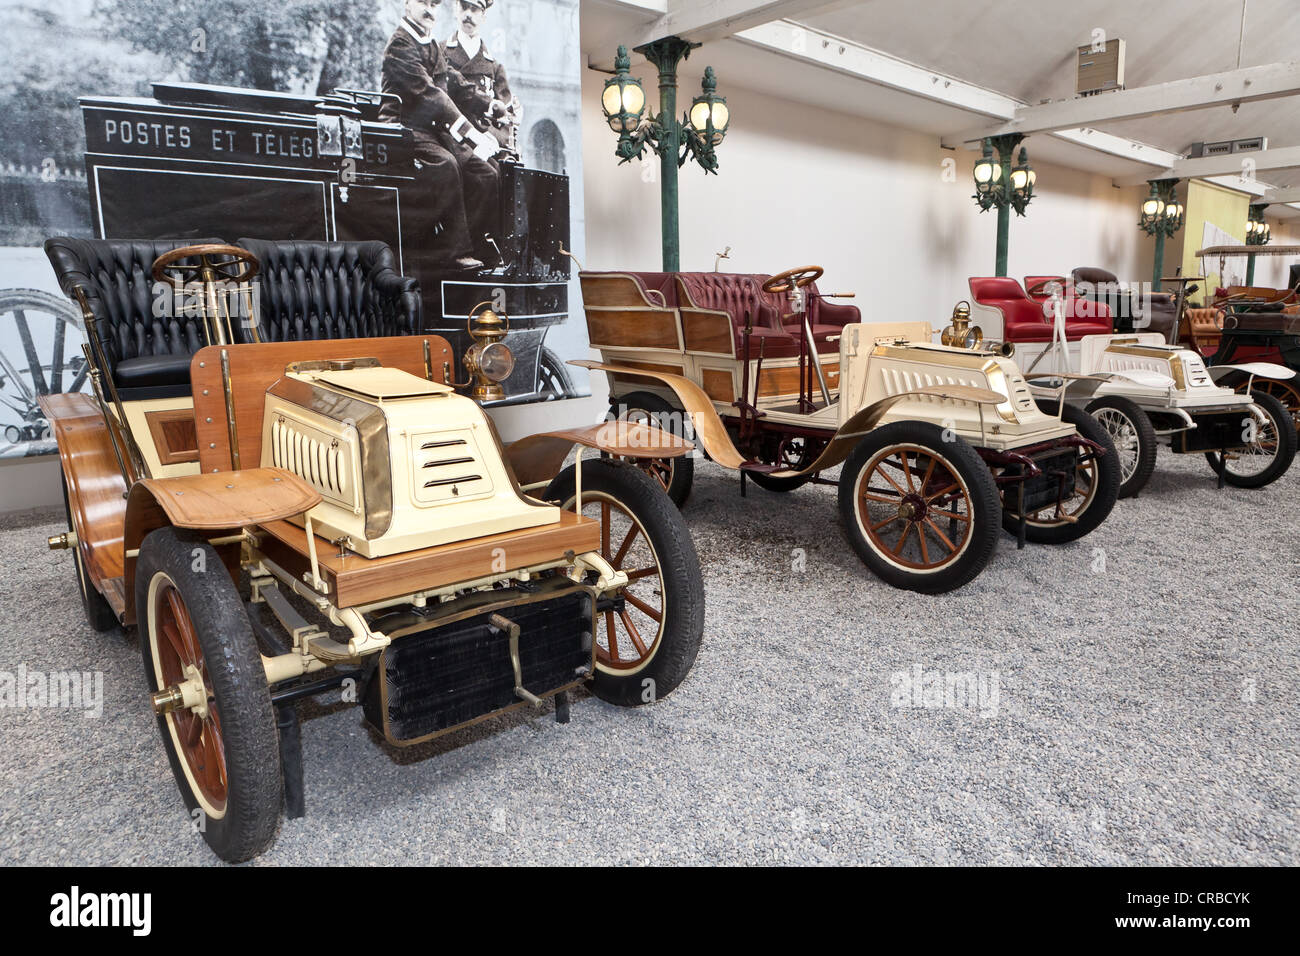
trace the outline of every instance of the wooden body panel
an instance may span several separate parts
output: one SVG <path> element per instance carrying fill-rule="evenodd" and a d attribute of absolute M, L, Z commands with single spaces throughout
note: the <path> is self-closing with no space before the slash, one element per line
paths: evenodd
<path fill-rule="evenodd" d="M 212 346 L 201 349 L 191 363 L 196 429 L 202 474 L 232 470 L 227 414 L 222 375 L 221 352 L 228 354 L 241 466 L 254 469 L 261 464 L 262 420 L 266 390 L 284 375 L 285 367 L 293 362 L 353 358 L 375 358 L 384 365 L 405 370 L 422 378 L 426 376 L 425 341 L 429 343 L 432 380 L 446 385 L 442 366 L 453 361 L 449 343 L 439 336 L 406 336 L 394 337 Z"/>
<path fill-rule="evenodd" d="M 316 546 L 321 572 L 333 601 L 340 608 L 366 605 L 560 559 L 568 550 L 578 554 L 600 550 L 600 523 L 562 511 L 560 523 L 521 531 L 504 533 L 371 560 L 351 552 L 340 558 L 338 548 L 317 536 Z M 272 561 L 298 576 L 309 569 L 309 555 L 305 530 L 284 520 L 262 525 L 260 550 Z"/>
<path fill-rule="evenodd" d="M 685 350 L 693 352 L 700 352 L 717 355 L 734 356 L 734 339 L 730 316 L 725 312 L 686 308 L 680 310 Z"/>
<path fill-rule="evenodd" d="M 681 349 L 681 343 L 675 311 L 649 308 L 641 309 L 602 309 L 595 307 L 587 307 L 586 314 L 590 342 L 594 347 L 619 345 L 623 347 Z"/>
<path fill-rule="evenodd" d="M 108 424 L 92 397 L 82 392 L 41 396 L 39 400 L 57 441 L 63 474 L 68 486 L 69 505 L 83 560 L 94 586 L 108 595 L 106 582 L 124 575 L 123 546 L 127 505 L 125 497 L 127 487 L 114 452 Z"/>
<path fill-rule="evenodd" d="M 775 366 L 770 362 L 765 362 L 759 379 L 758 396 L 760 400 L 772 398 L 797 397 L 799 391 L 800 369 L 796 359 L 794 365 Z M 830 361 L 823 356 L 822 368 L 826 377 L 828 388 L 834 393 L 839 387 L 840 374 L 838 361 Z M 813 393 L 817 394 L 816 370 L 809 369 L 813 379 Z M 757 362 L 751 369 L 751 384 L 754 380 Z"/>
<path fill-rule="evenodd" d="M 192 408 L 149 411 L 144 414 L 160 463 L 164 465 L 195 463 L 199 461 L 198 447 Z"/>

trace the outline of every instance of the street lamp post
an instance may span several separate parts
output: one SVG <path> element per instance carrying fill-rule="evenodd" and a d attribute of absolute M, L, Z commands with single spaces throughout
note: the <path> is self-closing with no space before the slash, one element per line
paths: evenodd
<path fill-rule="evenodd" d="M 663 270 L 672 273 L 680 269 L 678 169 L 691 157 L 708 173 L 717 173 L 718 163 L 715 148 L 721 143 L 729 127 L 729 112 L 725 98 L 717 95 L 716 76 L 712 67 L 706 68 L 701 92 L 681 121 L 677 119 L 677 76 L 679 64 L 700 44 L 670 36 L 635 49 L 659 70 L 660 110 L 658 116 L 644 117 L 645 95 L 639 80 L 630 76 L 631 63 L 626 46 L 618 47 L 614 76 L 606 82 L 601 102 L 608 125 L 620 136 L 616 152 L 621 164 L 642 156 L 648 146 L 660 156 L 662 244 Z"/>
<path fill-rule="evenodd" d="M 1264 218 L 1264 211 L 1267 207 L 1268 203 L 1256 203 L 1249 206 L 1246 240 L 1246 245 L 1257 246 L 1267 245 L 1271 239 L 1271 230 Z M 1256 260 L 1256 255 L 1252 253 L 1248 257 L 1246 280 L 1246 286 L 1253 286 Z"/>
<path fill-rule="evenodd" d="M 1013 208 L 1018 216 L 1022 216 L 1033 197 L 1036 173 L 1029 164 L 1026 149 L 1021 146 L 1017 163 L 1012 167 L 1013 156 L 1024 135 L 1014 133 L 984 139 L 982 157 L 975 165 L 973 174 L 976 188 L 974 198 L 983 213 L 996 206 L 998 212 L 996 262 L 996 276 L 1007 275 L 1010 212 Z"/>
<path fill-rule="evenodd" d="M 1175 234 L 1184 225 L 1185 209 L 1176 199 L 1175 192 L 1179 179 L 1149 180 L 1149 197 L 1142 203 L 1139 225 L 1147 234 L 1155 237 L 1155 249 L 1153 269 L 1153 291 L 1160 292 L 1163 269 L 1165 239 Z"/>

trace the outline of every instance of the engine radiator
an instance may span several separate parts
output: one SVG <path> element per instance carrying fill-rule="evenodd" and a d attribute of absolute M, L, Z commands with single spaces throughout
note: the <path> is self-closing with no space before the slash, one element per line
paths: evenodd
<path fill-rule="evenodd" d="M 516 693 L 516 678 L 508 634 L 494 627 L 489 619 L 497 615 L 519 625 L 518 651 L 523 688 L 538 697 L 547 697 L 581 683 L 593 665 L 593 598 L 589 590 L 580 589 L 552 598 L 494 607 L 482 613 L 400 638 L 382 652 L 376 675 L 369 683 L 363 703 L 365 717 L 392 743 L 401 747 L 420 743 L 483 719 L 527 704 Z"/>

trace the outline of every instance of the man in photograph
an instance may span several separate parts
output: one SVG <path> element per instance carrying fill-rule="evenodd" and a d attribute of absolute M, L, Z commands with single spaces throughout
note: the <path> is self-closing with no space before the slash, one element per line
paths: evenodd
<path fill-rule="evenodd" d="M 495 0 L 453 0 L 458 28 L 444 45 L 444 51 L 450 65 L 482 92 L 490 95 L 492 99 L 485 117 L 493 134 L 505 149 L 513 149 L 512 122 L 518 122 L 519 103 L 511 92 L 504 66 L 495 59 L 482 38 L 482 31 L 487 12 Z"/>
<path fill-rule="evenodd" d="M 471 82 L 450 66 L 434 34 L 437 0 L 405 0 L 404 15 L 385 50 L 382 69 L 382 90 L 400 97 L 400 104 L 387 99 L 379 111 L 382 119 L 401 123 L 413 131 L 419 181 L 430 204 L 431 236 L 418 238 L 419 243 L 429 249 L 432 266 L 469 271 L 484 268 L 484 258 L 493 253 L 489 235 L 494 231 L 499 187 L 497 169 L 490 161 L 500 149 L 499 141 L 481 128 L 492 109 L 493 95 Z"/>

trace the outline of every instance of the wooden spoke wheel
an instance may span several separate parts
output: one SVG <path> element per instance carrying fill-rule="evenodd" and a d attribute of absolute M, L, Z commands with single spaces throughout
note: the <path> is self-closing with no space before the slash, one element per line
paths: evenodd
<path fill-rule="evenodd" d="M 687 438 L 686 415 L 655 394 L 646 392 L 638 392 L 616 400 L 611 409 L 611 414 L 618 420 L 655 425 L 680 438 Z M 693 460 L 690 455 L 669 459 L 638 459 L 633 463 L 657 482 L 678 507 L 682 507 L 689 496 L 693 480 Z"/>
<path fill-rule="evenodd" d="M 167 527 L 150 532 L 142 544 L 137 564 L 134 597 L 144 663 L 160 731 L 172 770 L 194 824 L 217 855 L 229 862 L 240 862 L 262 853 L 274 838 L 282 801 L 282 778 L 276 724 L 260 650 L 236 587 L 217 552 L 198 534 Z"/>
<path fill-rule="evenodd" d="M 594 635 L 596 669 L 592 683 L 593 693 L 605 700 L 628 707 L 650 702 L 667 695 L 684 679 L 694 661 L 702 638 L 704 601 L 698 559 L 682 516 L 659 485 L 642 470 L 624 461 L 600 459 L 582 463 L 582 515 L 600 523 L 600 553 L 613 568 L 627 574 L 628 584 L 615 594 L 605 596 L 598 608 Z M 574 467 L 557 476 L 545 496 L 571 512 L 577 508 Z"/>
<path fill-rule="evenodd" d="M 224 816 L 227 808 L 228 777 L 220 719 L 204 656 L 195 633 L 194 623 L 174 582 L 162 571 L 151 582 L 149 600 L 150 645 L 156 674 L 163 688 L 193 680 L 203 686 L 203 704 L 193 708 L 181 708 L 164 716 L 174 746 L 181 757 L 187 780 L 205 813 L 214 820 Z"/>
<path fill-rule="evenodd" d="M 1291 426 L 1294 420 L 1283 401 L 1273 395 L 1256 388 L 1251 394 L 1257 408 L 1265 418 L 1262 423 L 1243 416 L 1243 447 L 1229 451 L 1226 455 L 1215 452 L 1207 453 L 1206 457 L 1211 467 L 1227 484 L 1244 488 L 1261 488 L 1273 482 L 1288 470 L 1296 454 L 1298 437 Z"/>
<path fill-rule="evenodd" d="M 993 478 L 973 448 L 959 439 L 945 442 L 942 429 L 929 423 L 905 421 L 879 428 L 864 438 L 846 462 L 840 478 L 839 500 L 841 517 L 851 543 L 867 565 L 893 586 L 934 594 L 953 590 L 974 578 L 984 568 L 996 545 L 999 505 Z"/>

